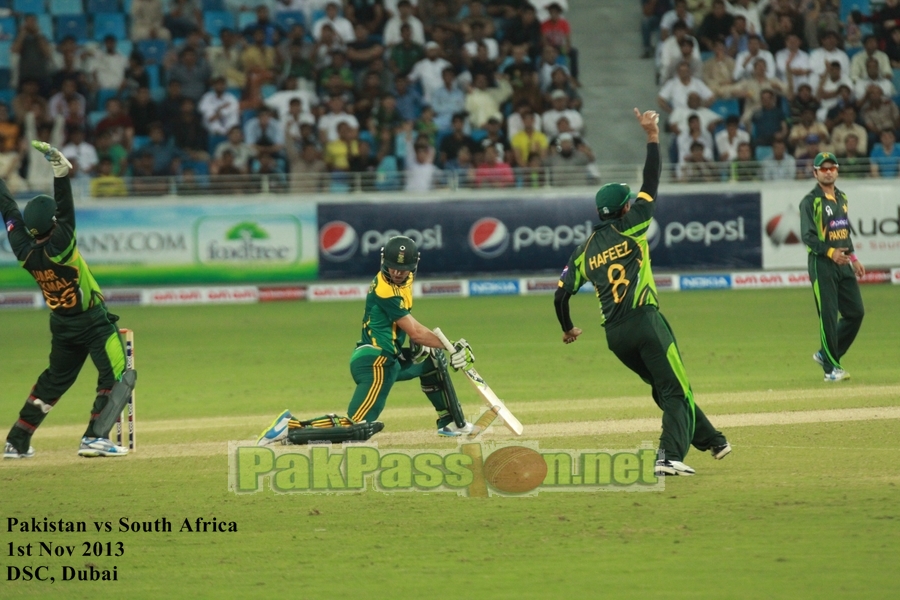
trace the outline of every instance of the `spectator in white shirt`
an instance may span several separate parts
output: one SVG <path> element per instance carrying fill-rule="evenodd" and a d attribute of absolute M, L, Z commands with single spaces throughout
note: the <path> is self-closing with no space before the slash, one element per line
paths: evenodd
<path fill-rule="evenodd" d="M 886 53 L 878 49 L 878 39 L 873 35 L 868 35 L 864 38 L 863 45 L 863 51 L 855 54 L 851 60 L 849 73 L 852 80 L 856 81 L 860 79 L 864 79 L 868 77 L 867 61 L 871 58 L 876 60 L 880 71 L 882 75 L 889 78 L 892 77 L 892 69 L 890 59 Z"/>
<path fill-rule="evenodd" d="M 699 94 L 692 92 L 688 95 L 687 106 L 673 110 L 668 119 L 668 126 L 671 132 L 676 135 L 688 130 L 688 119 L 695 114 L 700 120 L 700 125 L 703 130 L 711 132 L 722 120 L 722 116 L 718 113 L 702 105 L 702 100 Z"/>
<path fill-rule="evenodd" d="M 703 145 L 703 158 L 709 161 L 714 160 L 713 147 L 714 143 L 711 133 L 701 128 L 699 118 L 695 115 L 688 118 L 688 129 L 677 136 L 677 144 L 679 156 L 679 166 L 682 166 L 686 160 L 691 154 L 691 146 L 697 142 Z"/>
<path fill-rule="evenodd" d="M 738 146 L 742 143 L 749 143 L 751 139 L 749 133 L 739 128 L 739 118 L 735 115 L 730 115 L 726 120 L 726 128 L 718 133 L 715 137 L 716 146 L 720 161 L 725 162 L 737 160 L 737 152 Z"/>
<path fill-rule="evenodd" d="M 776 66 L 776 77 L 787 85 L 789 83 L 788 76 L 790 71 L 790 81 L 793 85 L 793 91 L 797 92 L 801 84 L 810 84 L 810 58 L 808 53 L 801 49 L 801 39 L 796 33 L 789 33 L 785 40 L 786 47 L 778 52 L 775 56 Z"/>
<path fill-rule="evenodd" d="M 280 120 L 287 113 L 292 100 L 296 98 L 301 102 L 301 111 L 305 114 L 312 114 L 313 108 L 318 105 L 318 98 L 314 92 L 307 90 L 298 89 L 299 83 L 296 77 L 288 76 L 284 82 L 283 89 L 276 92 L 264 100 L 265 104 L 277 112 Z"/>
<path fill-rule="evenodd" d="M 559 134 L 557 124 L 560 118 L 567 118 L 571 127 L 571 131 L 580 136 L 584 134 L 584 122 L 582 116 L 578 111 L 568 108 L 568 95 L 562 90 L 556 90 L 551 94 L 552 108 L 542 114 L 542 129 L 548 138 L 554 138 Z M 541 127 L 541 124 L 536 124 L 536 127 Z"/>
<path fill-rule="evenodd" d="M 335 33 L 341 41 L 346 44 L 354 41 L 355 37 L 353 25 L 350 21 L 339 14 L 341 3 L 337 0 L 330 0 L 326 6 L 326 16 L 316 21 L 313 27 L 313 36 L 317 41 L 321 41 L 321 31 L 323 26 L 327 23 L 331 25 Z"/>
<path fill-rule="evenodd" d="M 117 51 L 117 40 L 113 35 L 108 35 L 104 38 L 102 50 L 86 52 L 83 56 L 91 58 L 89 70 L 92 76 L 95 89 L 113 89 L 118 90 L 123 84 L 125 71 L 128 65 L 128 58 Z"/>
<path fill-rule="evenodd" d="M 345 112 L 345 102 L 342 96 L 336 95 L 329 98 L 328 105 L 329 112 L 319 118 L 318 127 L 321 141 L 323 146 L 328 143 L 339 139 L 337 128 L 338 124 L 343 122 L 348 124 L 353 129 L 359 129 L 359 123 L 355 116 Z"/>
<path fill-rule="evenodd" d="M 810 67 L 812 71 L 813 79 L 810 83 L 814 89 L 818 86 L 820 76 L 825 76 L 829 64 L 837 60 L 841 65 L 841 72 L 847 75 L 850 71 L 849 66 L 849 59 L 846 53 L 838 47 L 839 38 L 837 33 L 833 31 L 826 31 L 823 35 L 821 41 L 821 46 L 810 53 Z"/>
<path fill-rule="evenodd" d="M 671 113 L 675 109 L 688 107 L 688 96 L 693 92 L 699 95 L 703 104 L 708 107 L 715 99 L 712 92 L 701 79 L 692 76 L 689 63 L 683 62 L 677 67 L 677 76 L 666 83 L 659 92 L 657 100 L 661 109 L 667 113 Z"/>
<path fill-rule="evenodd" d="M 471 25 L 472 39 L 463 45 L 463 52 L 471 58 L 474 58 L 478 52 L 478 47 L 482 42 L 487 48 L 488 60 L 497 61 L 499 54 L 499 46 L 497 40 L 492 38 L 486 37 L 485 32 L 484 23 L 480 21 L 474 21 Z"/>
<path fill-rule="evenodd" d="M 850 79 L 843 70 L 839 61 L 834 61 L 830 64 L 826 75 L 820 79 L 817 91 L 816 96 L 820 103 L 820 107 L 817 113 L 817 120 L 824 122 L 829 111 L 838 104 L 839 98 L 839 90 L 842 86 L 846 86 L 849 90 L 853 90 L 853 85 Z"/>
<path fill-rule="evenodd" d="M 427 136 L 420 136 L 413 142 L 412 122 L 406 122 L 403 129 L 405 137 L 406 153 L 405 161 L 406 165 L 406 174 L 405 191 L 428 191 L 434 188 L 436 178 L 442 172 L 434 165 L 435 149 L 429 144 Z"/>
<path fill-rule="evenodd" d="M 683 60 L 683 54 L 680 46 L 682 39 L 689 38 L 693 40 L 694 47 L 693 56 L 700 61 L 700 53 L 699 44 L 694 38 L 689 35 L 690 31 L 687 25 L 682 21 L 678 21 L 673 26 L 673 34 L 659 45 L 658 68 L 658 72 L 663 73 L 667 73 L 676 65 Z"/>
<path fill-rule="evenodd" d="M 406 24 L 410 25 L 412 35 L 412 39 L 416 44 L 424 45 L 426 41 L 422 22 L 413 15 L 413 10 L 412 5 L 409 0 L 400 0 L 397 5 L 398 14 L 388 20 L 385 26 L 383 34 L 383 41 L 386 46 L 392 46 L 398 44 L 402 41 L 400 30 L 401 25 Z"/>
<path fill-rule="evenodd" d="M 85 141 L 84 129 L 80 127 L 73 127 L 69 133 L 69 141 L 61 150 L 62 154 L 72 163 L 73 167 L 71 177 L 89 177 L 91 172 L 97 164 L 99 160 L 95 147 L 91 144 Z"/>
<path fill-rule="evenodd" d="M 749 0 L 736 0 L 733 2 L 726 2 L 727 11 L 735 16 L 740 15 L 746 19 L 747 29 L 749 33 L 753 33 L 761 35 L 764 33 L 761 25 L 759 12 L 756 3 Z"/>
<path fill-rule="evenodd" d="M 895 87 L 891 80 L 882 73 L 878 60 L 874 57 L 870 57 L 865 61 L 866 72 L 866 76 L 856 80 L 855 91 L 855 95 L 861 105 L 867 100 L 866 95 L 868 89 L 870 85 L 876 85 L 880 87 L 886 97 L 893 97 L 896 93 Z"/>
<path fill-rule="evenodd" d="M 660 21 L 660 40 L 665 40 L 671 35 L 673 26 L 677 21 L 683 21 L 688 27 L 691 32 L 695 31 L 696 25 L 694 17 L 687 9 L 687 0 L 675 0 L 674 4 L 674 8 L 664 13 Z"/>
<path fill-rule="evenodd" d="M 441 57 L 442 52 L 441 48 L 437 43 L 432 41 L 425 44 L 426 57 L 415 64 L 409 75 L 410 81 L 419 81 L 422 87 L 423 96 L 426 103 L 430 102 L 431 94 L 443 85 L 443 78 L 442 74 L 445 69 L 453 66 L 450 62 Z"/>
<path fill-rule="evenodd" d="M 775 78 L 776 74 L 776 62 L 771 52 L 762 48 L 762 41 L 759 35 L 752 34 L 748 38 L 748 50 L 738 53 L 735 59 L 735 70 L 733 76 L 734 81 L 739 81 L 744 78 L 750 78 L 753 74 L 753 66 L 757 59 L 761 58 L 765 60 L 767 66 L 766 73 L 766 77 L 770 79 Z"/>
<path fill-rule="evenodd" d="M 383 0 L 384 10 L 387 13 L 392 17 L 397 15 L 399 11 L 398 6 L 401 0 Z M 413 7 L 417 7 L 419 2 L 416 0 L 407 0 L 411 5 Z"/>
<path fill-rule="evenodd" d="M 797 172 L 796 162 L 793 156 L 786 152 L 786 145 L 783 139 L 775 139 L 772 145 L 772 156 L 761 161 L 763 180 L 767 181 L 780 180 L 792 180 L 796 178 Z"/>
<path fill-rule="evenodd" d="M 198 107 L 203 119 L 204 126 L 211 136 L 225 137 L 230 129 L 240 123 L 240 114 L 239 99 L 227 90 L 227 83 L 225 77 L 219 76 L 212 81 L 212 88 L 201 97 Z"/>

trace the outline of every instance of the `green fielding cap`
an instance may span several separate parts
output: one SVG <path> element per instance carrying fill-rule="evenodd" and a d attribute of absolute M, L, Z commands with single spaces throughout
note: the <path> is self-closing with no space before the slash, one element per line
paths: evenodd
<path fill-rule="evenodd" d="M 596 206 L 599 213 L 604 216 L 616 213 L 628 202 L 631 191 L 629 185 L 622 183 L 610 183 L 602 186 L 597 193 L 595 197 Z"/>
<path fill-rule="evenodd" d="M 57 208 L 57 204 L 53 198 L 47 195 L 38 195 L 28 202 L 23 213 L 23 220 L 26 227 L 33 236 L 39 236 L 49 231 L 54 225 Z"/>
<path fill-rule="evenodd" d="M 818 168 L 825 162 L 832 162 L 835 166 L 839 166 L 835 155 L 829 152 L 821 152 L 816 155 L 814 162 L 814 167 Z"/>

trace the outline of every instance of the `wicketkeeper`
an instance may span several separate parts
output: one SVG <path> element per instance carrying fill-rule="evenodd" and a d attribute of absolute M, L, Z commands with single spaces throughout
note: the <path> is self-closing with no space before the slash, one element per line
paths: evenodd
<path fill-rule="evenodd" d="M 315 441 L 341 442 L 366 440 L 384 428 L 378 420 L 394 382 L 418 378 L 423 391 L 437 412 L 437 434 L 444 436 L 459 436 L 472 432 L 472 424 L 466 421 L 451 381 L 442 342 L 432 331 L 417 321 L 411 314 L 413 303 L 413 283 L 420 257 L 415 241 L 405 236 L 396 236 L 388 240 L 381 252 L 381 269 L 372 282 L 367 295 L 361 337 L 350 359 L 350 368 L 356 387 L 347 410 L 347 416 L 329 415 L 301 421 L 286 410 L 258 437 L 258 445 L 267 445 L 283 440 L 287 443 L 304 444 Z M 456 369 L 466 368 L 474 362 L 474 356 L 468 343 L 460 338 L 450 358 L 450 364 Z M 411 347 L 403 348 L 408 336 Z"/>
<path fill-rule="evenodd" d="M 126 371 L 124 350 L 115 322 L 119 317 L 108 313 L 99 286 L 79 251 L 76 240 L 73 196 L 68 175 L 72 165 L 57 149 L 44 142 L 33 141 L 32 146 L 44 154 L 54 170 L 54 197 L 39 195 L 30 200 L 21 214 L 4 181 L 0 181 L 0 209 L 14 255 L 39 284 L 50 311 L 51 349 L 48 367 L 38 378 L 6 439 L 4 458 L 32 458 L 35 453 L 30 444 L 31 438 L 48 413 L 75 381 L 89 354 L 98 371 L 98 385 L 90 419 L 78 452 L 82 456 L 124 456 L 128 450 L 111 443 L 108 438 L 111 428 L 133 390 L 136 376 L 133 370 Z"/>
<path fill-rule="evenodd" d="M 656 465 L 656 475 L 693 475 L 696 471 L 682 462 L 692 444 L 700 451 L 710 450 L 714 458 L 722 459 L 732 450 L 723 434 L 715 429 L 694 401 L 693 393 L 671 328 L 658 309 L 658 299 L 652 272 L 646 235 L 655 209 L 660 170 L 658 114 L 654 111 L 640 112 L 635 107 L 635 115 L 647 135 L 647 156 L 643 172 L 643 185 L 633 204 L 629 206 L 630 190 L 626 184 L 605 184 L 596 194 L 596 204 L 600 220 L 588 240 L 576 248 L 561 276 L 555 299 L 556 314 L 564 332 L 563 343 L 575 342 L 582 331 L 573 325 L 569 311 L 569 299 L 588 281 L 593 284 L 600 303 L 608 346 L 619 359 L 651 386 L 653 399 L 663 411 L 660 453 Z"/>
<path fill-rule="evenodd" d="M 818 184 L 800 203 L 802 238 L 808 250 L 808 267 L 819 317 L 820 350 L 813 355 L 813 360 L 825 369 L 824 382 L 837 382 L 850 377 L 839 362 L 858 335 L 864 315 L 864 309 L 857 277 L 865 276 L 865 269 L 854 253 L 848 211 L 848 200 L 846 194 L 835 186 L 839 165 L 834 154 L 823 152 L 814 158 L 814 175 Z M 843 318 L 838 319 L 839 312 Z"/>

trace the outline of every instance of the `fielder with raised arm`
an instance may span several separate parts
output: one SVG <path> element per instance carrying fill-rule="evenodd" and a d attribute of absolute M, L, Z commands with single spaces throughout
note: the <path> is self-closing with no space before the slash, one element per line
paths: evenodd
<path fill-rule="evenodd" d="M 381 268 L 369 287 L 362 323 L 361 338 L 350 358 L 350 368 L 356 387 L 347 410 L 347 416 L 329 415 L 301 421 L 286 410 L 258 437 L 258 445 L 266 445 L 285 440 L 285 443 L 302 444 L 317 441 L 341 442 L 366 440 L 384 428 L 378 420 L 394 382 L 419 378 L 422 390 L 437 411 L 437 434 L 444 436 L 460 436 L 472 432 L 472 424 L 466 421 L 450 379 L 441 339 L 412 316 L 413 283 L 420 257 L 415 241 L 405 236 L 394 236 L 386 243 L 381 253 Z M 463 338 L 453 344 L 455 350 L 450 357 L 450 363 L 456 370 L 468 368 L 475 361 L 470 346 Z M 411 343 L 410 348 L 403 348 L 408 336 Z"/>
<path fill-rule="evenodd" d="M 89 354 L 98 371 L 97 391 L 87 428 L 77 454 L 87 457 L 126 455 L 129 449 L 113 445 L 108 438 L 110 430 L 134 388 L 135 372 L 125 370 L 125 354 L 115 321 L 119 318 L 107 312 L 100 288 L 80 253 L 76 242 L 74 202 L 68 174 L 72 164 L 56 149 L 45 142 L 33 141 L 32 146 L 43 154 L 52 165 L 54 174 L 54 197 L 40 194 L 29 201 L 22 214 L 4 182 L 0 181 L 0 209 L 13 253 L 39 285 L 50 310 L 51 349 L 48 367 L 38 378 L 6 439 L 4 459 L 33 458 L 34 450 L 30 445 L 31 438 L 48 413 L 75 381 Z"/>
<path fill-rule="evenodd" d="M 576 341 L 583 331 L 573 325 L 569 310 L 569 299 L 587 282 L 592 282 L 600 303 L 601 321 L 605 328 L 608 346 L 621 361 L 651 386 L 653 398 L 663 412 L 660 452 L 656 465 L 656 475 L 693 475 L 696 471 L 682 462 L 692 444 L 700 451 L 710 450 L 714 458 L 722 459 L 732 450 L 723 434 L 715 429 L 694 401 L 692 390 L 671 328 L 658 309 L 658 299 L 652 272 L 646 235 L 655 207 L 661 167 L 660 161 L 658 115 L 655 111 L 641 112 L 635 107 L 635 116 L 647 135 L 647 156 L 643 172 L 643 185 L 633 204 L 629 205 L 630 189 L 626 184 L 613 183 L 602 186 L 595 198 L 600 221 L 588 239 L 575 250 L 562 273 L 555 297 L 556 314 L 563 330 L 563 342 L 568 344 Z"/>

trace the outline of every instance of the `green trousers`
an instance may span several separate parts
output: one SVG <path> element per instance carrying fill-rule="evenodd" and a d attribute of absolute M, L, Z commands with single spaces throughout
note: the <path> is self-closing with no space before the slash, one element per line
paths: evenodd
<path fill-rule="evenodd" d="M 839 361 L 846 353 L 858 334 L 864 315 L 864 309 L 858 283 L 851 265 L 837 265 L 828 257 L 809 254 L 809 273 L 813 288 L 817 311 L 819 316 L 820 354 L 823 358 L 825 372 L 829 373 L 836 368 L 842 368 Z"/>
<path fill-rule="evenodd" d="M 26 452 L 32 436 L 49 411 L 75 382 L 88 356 L 90 356 L 98 372 L 98 381 L 96 394 L 85 436 L 96 437 L 93 427 L 94 421 L 108 401 L 111 388 L 121 377 L 125 368 L 124 348 L 114 322 L 119 318 L 109 315 L 104 305 L 98 305 L 78 315 L 72 316 L 61 316 L 51 313 L 50 328 L 52 336 L 49 365 L 39 377 L 7 437 L 7 441 L 15 446 L 19 452 Z"/>
<path fill-rule="evenodd" d="M 674 336 L 668 323 L 654 306 L 645 306 L 635 310 L 626 318 L 606 327 L 608 347 L 626 366 L 640 376 L 642 380 L 651 385 L 653 399 L 663 412 L 660 448 L 666 459 L 680 461 L 684 459 L 691 444 L 701 452 L 726 443 L 724 435 L 715 429 L 695 401 Z"/>
<path fill-rule="evenodd" d="M 371 422 L 377 420 L 384 408 L 388 396 L 395 381 L 405 381 L 418 377 L 427 397 L 438 413 L 437 425 L 441 427 L 452 421 L 442 393 L 437 389 L 440 385 L 440 378 L 436 368 L 429 357 L 420 363 L 415 363 L 404 355 L 399 358 L 384 356 L 379 350 L 369 347 L 359 347 L 354 353 L 351 359 L 350 368 L 356 387 L 348 407 L 347 414 L 354 422 Z"/>

